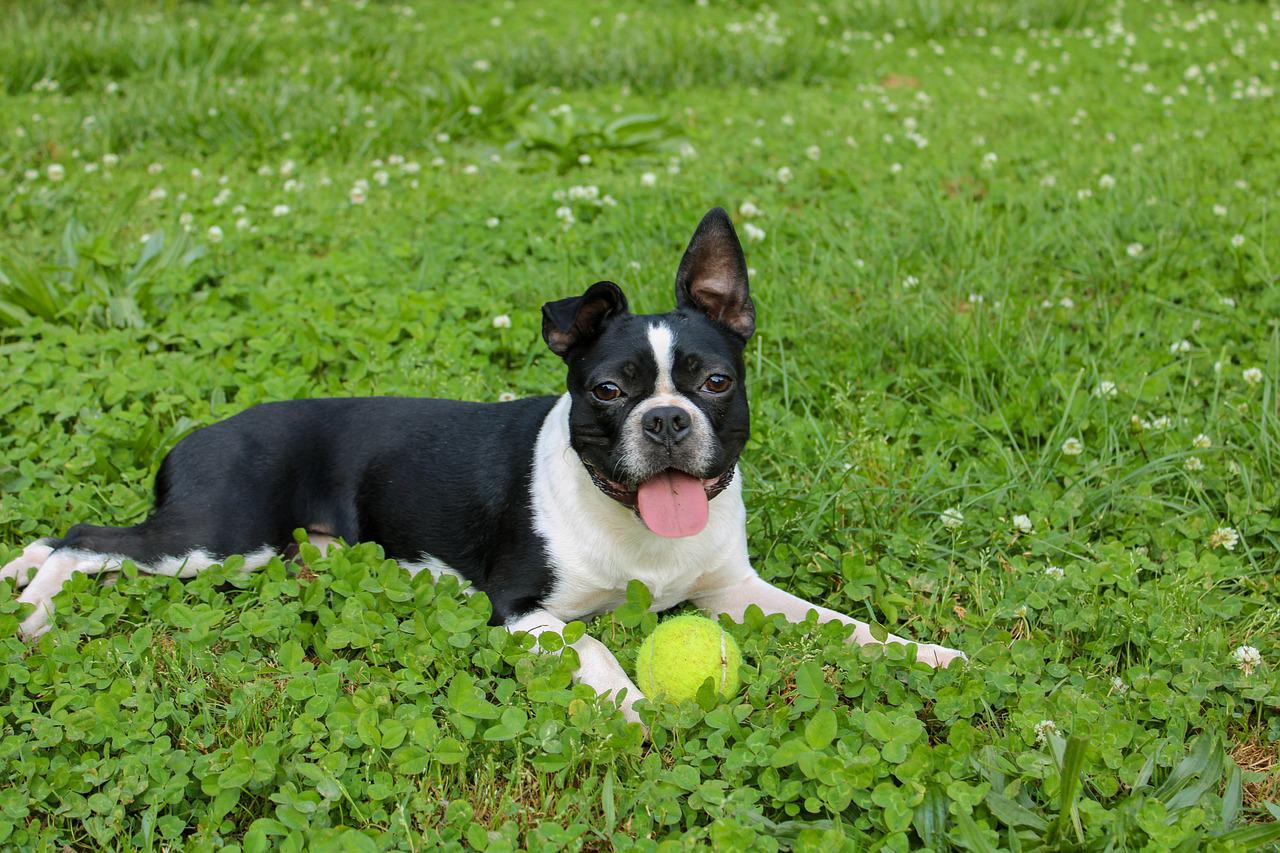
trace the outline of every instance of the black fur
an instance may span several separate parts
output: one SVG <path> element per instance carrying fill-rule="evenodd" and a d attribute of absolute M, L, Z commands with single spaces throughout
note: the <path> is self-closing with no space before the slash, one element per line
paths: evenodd
<path fill-rule="evenodd" d="M 550 590 L 551 578 L 528 512 L 534 441 L 556 397 L 534 397 L 507 403 L 485 404 L 426 399 L 375 398 L 302 400 L 263 404 L 186 436 L 166 457 L 156 479 L 156 508 L 149 519 L 131 529 L 75 525 L 55 546 L 126 556 L 143 563 L 201 548 L 218 557 L 248 553 L 267 545 L 283 552 L 297 527 L 328 532 L 349 542 L 378 541 L 393 560 L 414 561 L 428 554 L 443 561 L 491 596 L 495 624 L 533 608 Z"/>

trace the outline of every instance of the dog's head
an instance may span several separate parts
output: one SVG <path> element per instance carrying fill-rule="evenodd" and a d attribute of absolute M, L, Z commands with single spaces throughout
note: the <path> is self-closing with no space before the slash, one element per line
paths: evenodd
<path fill-rule="evenodd" d="M 670 538 L 700 533 L 708 519 L 708 501 L 726 487 L 750 432 L 743 350 L 755 327 L 755 311 L 749 294 L 746 262 L 733 225 L 723 208 L 707 212 L 691 239 L 676 275 L 676 308 L 659 315 L 631 315 L 623 291 L 611 281 L 596 282 L 580 296 L 547 303 L 543 308 L 543 336 L 548 346 L 567 363 L 570 400 L 570 442 L 601 492 L 635 509 L 651 531 Z"/>

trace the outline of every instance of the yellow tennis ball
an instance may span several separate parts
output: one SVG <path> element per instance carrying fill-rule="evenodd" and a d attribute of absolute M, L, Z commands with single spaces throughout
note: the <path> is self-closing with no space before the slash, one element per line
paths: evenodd
<path fill-rule="evenodd" d="M 649 696 L 662 696 L 675 701 L 695 698 L 700 687 L 709 678 L 713 679 L 715 691 L 725 699 L 736 694 L 740 686 L 739 668 L 742 662 L 741 652 L 735 640 L 714 620 L 694 615 L 682 615 L 662 622 L 642 643 L 636 661 L 636 682 L 642 692 Z"/>

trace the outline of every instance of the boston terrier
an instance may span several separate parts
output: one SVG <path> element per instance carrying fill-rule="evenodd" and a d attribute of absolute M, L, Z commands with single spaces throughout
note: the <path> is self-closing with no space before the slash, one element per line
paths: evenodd
<path fill-rule="evenodd" d="M 46 631 L 55 595 L 72 574 L 118 570 L 126 559 L 145 572 L 190 577 L 236 553 L 249 571 L 286 552 L 301 527 L 321 549 L 339 542 L 374 541 L 410 572 L 454 573 L 490 597 L 493 623 L 536 635 L 617 607 L 632 578 L 647 584 L 655 612 L 689 600 L 708 613 L 740 621 L 749 605 L 802 622 L 809 612 L 853 626 L 851 642 L 876 643 L 867 624 L 779 589 L 757 575 L 749 560 L 739 459 L 750 433 L 743 349 L 755 331 L 756 319 L 742 247 L 727 213 L 716 207 L 698 225 L 677 270 L 675 310 L 657 315 L 631 314 L 621 288 L 606 280 L 591 285 L 582 295 L 544 304 L 542 332 L 546 344 L 567 365 L 567 393 L 499 403 L 393 398 L 320 399 L 266 403 L 189 434 L 166 455 L 156 478 L 154 511 L 135 527 L 72 526 L 63 537 L 38 540 L 0 570 L 0 578 L 12 578 L 34 609 L 19 626 L 26 637 Z M 576 678 L 617 702 L 627 719 L 638 721 L 634 705 L 643 696 L 605 645 L 586 635 L 574 644 L 581 662 Z M 918 644 L 917 660 L 943 667 L 964 653 L 937 645 Z M 890 643 L 912 642 L 890 634 Z"/>

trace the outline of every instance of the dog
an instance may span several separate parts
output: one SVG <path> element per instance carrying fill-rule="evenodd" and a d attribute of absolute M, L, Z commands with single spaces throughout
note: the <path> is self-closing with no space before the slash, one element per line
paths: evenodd
<path fill-rule="evenodd" d="M 187 435 L 166 455 L 156 477 L 154 510 L 134 527 L 72 526 L 63 537 L 38 540 L 0 571 L 23 589 L 19 600 L 35 607 L 19 626 L 28 638 L 47 630 L 55 595 L 74 572 L 117 571 L 126 559 L 145 572 L 187 578 L 234 554 L 243 555 L 245 571 L 261 567 L 291 546 L 295 529 L 304 528 L 317 547 L 373 540 L 410 572 L 455 573 L 491 600 L 493 623 L 536 636 L 623 604 L 628 581 L 639 579 L 649 588 L 655 612 L 689 601 L 708 613 L 741 622 L 749 605 L 802 622 L 809 612 L 853 626 L 851 642 L 876 643 L 867 624 L 777 588 L 756 574 L 749 559 L 739 458 L 749 438 L 749 413 L 743 352 L 757 325 L 745 258 L 729 215 L 715 207 L 701 220 L 677 268 L 675 310 L 659 315 L 633 315 L 618 284 L 595 282 L 581 295 L 547 303 L 542 310 L 542 338 L 567 367 L 567 393 L 499 403 L 400 398 L 313 399 L 262 404 Z M 616 702 L 627 719 L 640 722 L 635 705 L 643 696 L 604 644 L 586 634 L 574 643 L 580 662 L 575 678 Z M 958 650 L 921 643 L 916 659 L 938 667 L 966 657 Z M 913 642 L 891 634 L 887 643 Z"/>

